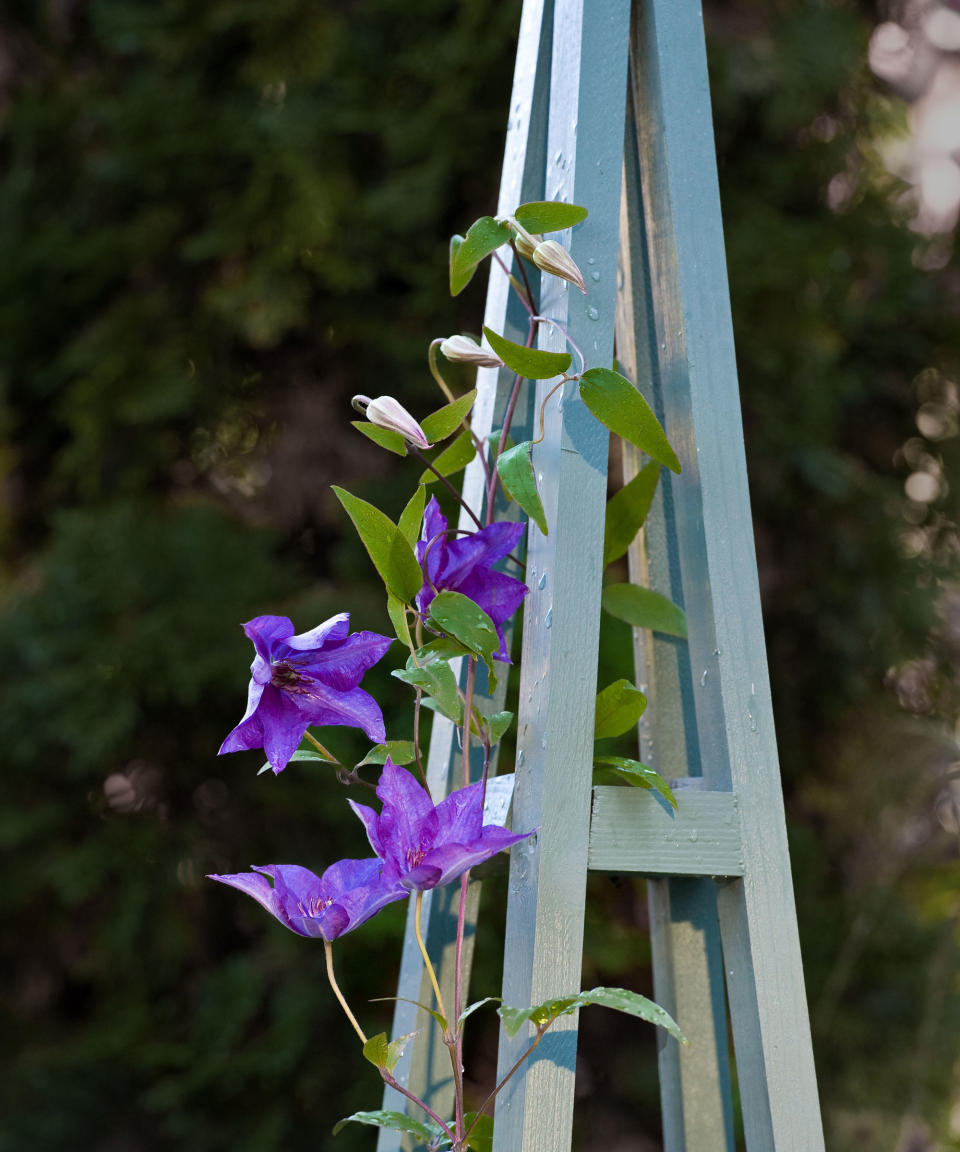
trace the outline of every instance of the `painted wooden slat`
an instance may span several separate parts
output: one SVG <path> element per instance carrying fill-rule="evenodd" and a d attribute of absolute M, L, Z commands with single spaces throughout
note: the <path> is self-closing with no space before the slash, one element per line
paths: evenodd
<path fill-rule="evenodd" d="M 509 212 L 520 203 L 543 198 L 553 0 L 524 0 L 497 213 Z M 396 1005 L 392 1030 L 394 1037 L 419 1032 L 394 1071 L 397 1080 L 443 1115 L 451 1114 L 453 1094 L 452 1073 L 448 1052 L 433 1019 L 410 1001 L 432 1004 L 432 990 L 414 937 L 412 904 L 404 937 Z M 453 1004 L 454 945 L 460 886 L 456 884 L 424 893 L 421 918 L 426 946 L 436 967 L 446 1004 Z M 455 727 L 448 719 L 434 714 L 426 775 L 435 799 L 462 785 L 459 749 Z M 510 291 L 508 278 L 496 263 L 491 264 L 484 323 L 513 340 L 525 341 L 527 324 L 524 311 Z M 478 399 L 472 415 L 474 430 L 482 437 L 500 425 L 512 380 L 510 373 L 480 368 L 477 374 Z M 464 984 L 468 987 L 481 885 L 471 881 L 463 962 Z M 484 508 L 484 471 L 475 460 L 465 471 L 463 498 L 475 509 Z M 532 392 L 529 388 L 517 407 L 512 425 L 521 439 L 531 422 Z M 397 1133 L 381 1128 L 378 1137 L 377 1152 L 399 1152 L 401 1140 Z M 416 1112 L 397 1091 L 388 1087 L 384 1093 L 384 1109 Z M 490 706 L 492 712 L 501 708 L 507 685 L 504 676 Z M 485 696 L 482 669 L 477 684 L 477 696 Z M 471 530 L 472 523 L 463 512 L 459 527 Z M 490 771 L 495 774 L 498 748 L 493 751 Z M 480 765 L 475 755 L 472 767 L 475 775 Z M 510 629 L 505 629 L 508 648 L 511 641 Z"/>
<path fill-rule="evenodd" d="M 643 873 L 658 876 L 735 877 L 744 875 L 740 822 L 735 796 L 728 792 L 714 792 L 677 790 L 677 811 L 654 793 L 629 787 L 599 786 L 593 788 L 593 804 L 590 831 L 588 865 L 591 869 Z"/>
<path fill-rule="evenodd" d="M 593 740 L 593 695 L 595 691 L 608 436 L 569 387 L 564 389 L 562 415 L 554 398 L 546 407 L 546 440 L 535 449 L 534 461 L 550 529 L 549 537 L 530 527 L 527 576 L 531 591 L 525 604 L 513 828 L 538 828 L 538 836 L 512 848 L 506 930 L 503 996 L 507 1004 L 520 1007 L 579 990 L 580 980 Z M 546 198 L 568 200 L 588 206 L 591 216 L 571 234 L 570 251 L 587 275 L 588 298 L 547 276 L 540 311 L 565 325 L 592 365 L 610 366 L 612 355 L 629 0 L 557 0 L 555 8 Z M 565 1017 L 544 1039 L 524 1076 L 515 1076 L 497 1100 L 494 1152 L 542 1149 L 558 1152 L 570 1148 L 577 1018 Z M 529 1043 L 523 1034 L 512 1040 L 501 1034 L 498 1070 L 502 1077 Z M 541 326 L 540 346 L 559 351 L 565 345 L 555 330 Z"/>
<path fill-rule="evenodd" d="M 683 476 L 670 480 L 688 621 L 700 745 L 711 749 L 702 769 L 711 788 L 732 788 L 737 794 L 743 826 L 744 879 L 732 881 L 719 894 L 720 919 L 746 1137 L 749 1152 L 820 1152 L 823 1142 L 802 973 L 762 629 L 730 319 L 701 12 L 695 0 L 642 0 L 638 25 L 639 142 L 656 334 L 654 345 L 671 436 L 686 466 Z"/>
<path fill-rule="evenodd" d="M 647 882 L 655 999 L 682 1024 L 691 1042 L 688 1048 L 665 1036 L 658 1046 L 662 1129 L 665 1152 L 734 1152 L 729 1044 L 716 885 L 703 879 L 649 878 Z M 628 376 L 634 380 L 667 428 L 658 371 L 646 237 L 640 189 L 640 164 L 636 127 L 640 77 L 646 65 L 638 53 L 639 41 L 632 29 L 629 70 L 624 189 L 621 219 L 620 293 L 617 320 L 617 354 Z M 703 783 L 688 644 L 673 638 L 633 629 L 636 681 L 650 700 L 639 726 L 640 758 L 668 777 L 684 772 Z M 682 605 L 683 594 L 671 488 L 662 478 L 644 528 L 627 553 L 631 582 L 653 588 Z M 642 463 L 638 451 L 625 443 L 622 456 L 624 484 L 633 478 Z"/>

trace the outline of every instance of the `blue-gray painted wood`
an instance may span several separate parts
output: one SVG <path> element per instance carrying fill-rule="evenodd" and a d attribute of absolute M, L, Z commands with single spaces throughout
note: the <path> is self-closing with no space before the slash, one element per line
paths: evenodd
<path fill-rule="evenodd" d="M 823 1143 L 794 905 L 760 609 L 729 308 L 702 21 L 699 5 L 691 0 L 638 0 L 638 125 L 644 209 L 656 331 L 654 347 L 669 433 L 686 468 L 682 476 L 669 479 L 681 565 L 704 775 L 711 788 L 735 790 L 742 815 L 745 876 L 720 890 L 718 904 L 746 1137 L 749 1152 L 820 1152 Z"/>
<path fill-rule="evenodd" d="M 664 1152 L 734 1152 L 729 1044 L 716 885 L 701 879 L 681 881 L 662 876 L 647 882 L 655 999 L 681 1023 L 692 1043 L 685 1048 L 669 1037 L 660 1037 L 658 1056 Z M 617 322 L 617 356 L 667 428 L 655 349 L 654 301 L 647 258 L 647 241 L 641 198 L 637 124 L 640 75 L 645 64 L 637 52 L 638 38 L 632 31 L 631 40 L 621 222 L 620 293 Z M 688 644 L 640 629 L 633 629 L 636 681 L 650 700 L 639 726 L 640 757 L 668 778 L 685 774 L 689 786 L 703 779 Z M 631 581 L 654 589 L 684 605 L 671 485 L 660 483 L 645 526 L 627 553 Z M 623 482 L 628 483 L 642 464 L 638 451 L 626 443 L 622 448 Z M 638 825 L 636 833 L 645 850 L 654 844 Z M 701 875 L 695 853 L 687 874 Z M 742 868 L 738 819 L 737 860 Z M 689 802 L 690 792 L 678 794 L 682 802 Z"/>
<path fill-rule="evenodd" d="M 543 198 L 552 21 L 552 4 L 537 0 L 526 0 L 523 9 L 497 211 L 501 214 L 511 211 L 520 203 Z M 398 992 L 392 1031 L 394 1037 L 420 1031 L 395 1069 L 396 1079 L 444 1115 L 451 1115 L 453 1092 L 450 1059 L 434 1020 L 410 1001 L 432 1004 L 433 993 L 414 937 L 412 903 L 404 937 Z M 446 1004 L 453 1004 L 454 945 L 460 886 L 455 884 L 425 893 L 421 913 L 425 944 L 436 966 Z M 431 793 L 436 799 L 462 785 L 459 748 L 454 724 L 437 714 L 433 717 L 427 772 Z M 524 310 L 510 290 L 508 278 L 496 264 L 491 264 L 484 323 L 515 341 L 525 342 L 527 325 Z M 473 428 L 481 437 L 500 425 L 512 382 L 510 373 L 481 368 L 477 374 L 478 399 L 472 414 Z M 471 881 L 463 969 L 467 988 L 481 885 Z M 463 498 L 478 511 L 484 507 L 483 470 L 476 461 L 465 470 Z M 521 439 L 529 431 L 533 397 L 528 387 L 514 415 L 514 435 Z M 422 1116 L 393 1088 L 384 1091 L 383 1108 Z M 378 1136 L 377 1152 L 400 1152 L 400 1135 L 382 1128 Z M 473 526 L 464 512 L 459 527 L 470 530 Z M 478 675 L 477 695 L 483 695 L 484 675 Z M 503 676 L 497 697 L 501 702 L 507 686 Z M 490 770 L 496 772 L 496 748 Z"/>
<path fill-rule="evenodd" d="M 562 414 L 555 398 L 546 406 L 546 439 L 535 449 L 534 460 L 550 531 L 546 538 L 530 526 L 527 577 L 531 591 L 525 603 L 513 827 L 539 829 L 539 834 L 512 849 L 507 915 L 503 996 L 507 1004 L 520 1007 L 580 990 L 580 981 L 591 777 L 608 436 L 569 386 L 564 389 Z M 545 277 L 541 312 L 565 325 L 592 365 L 609 366 L 612 360 L 629 0 L 557 0 L 555 7 L 546 197 L 588 205 L 591 216 L 571 234 L 570 250 L 591 286 L 587 299 L 555 278 Z M 521 1076 L 514 1077 L 497 1101 L 494 1152 L 562 1152 L 570 1147 L 577 1021 L 572 1015 L 552 1029 Z M 502 1032 L 497 1075 L 503 1075 L 529 1043 L 524 1029 L 513 1041 Z M 543 326 L 539 346 L 555 350 L 566 348 L 558 332 Z M 538 397 L 546 396 L 549 382 L 538 387 Z"/>
<path fill-rule="evenodd" d="M 597 870 L 634 872 L 657 876 L 718 877 L 740 877 L 744 872 L 740 820 L 735 796 L 730 792 L 676 790 L 677 810 L 654 792 L 615 786 L 594 787 L 589 843 L 588 867 Z"/>

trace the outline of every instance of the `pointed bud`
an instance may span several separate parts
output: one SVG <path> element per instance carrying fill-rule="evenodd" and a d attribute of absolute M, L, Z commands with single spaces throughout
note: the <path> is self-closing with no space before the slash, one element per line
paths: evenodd
<path fill-rule="evenodd" d="M 541 242 L 541 238 L 523 231 L 515 234 L 515 246 L 519 255 L 529 260 L 533 261 L 533 254 L 537 245 Z"/>
<path fill-rule="evenodd" d="M 546 240 L 537 245 L 533 253 L 532 259 L 534 264 L 543 271 L 559 277 L 575 285 L 581 292 L 586 293 L 586 287 L 584 279 L 578 267 L 569 254 L 558 242 L 551 240 Z"/>
<path fill-rule="evenodd" d="M 383 396 L 372 400 L 366 396 L 358 395 L 353 398 L 352 405 L 356 410 L 362 412 L 371 423 L 397 433 L 409 443 L 421 449 L 429 448 L 430 444 L 421 427 L 399 402 L 390 396 Z"/>
<path fill-rule="evenodd" d="M 498 368 L 503 366 L 503 361 L 491 351 L 482 347 L 471 338 L 464 335 L 456 335 L 444 339 L 440 345 L 440 350 L 446 359 L 453 362 L 461 362 L 475 365 L 479 367 L 491 367 Z"/>

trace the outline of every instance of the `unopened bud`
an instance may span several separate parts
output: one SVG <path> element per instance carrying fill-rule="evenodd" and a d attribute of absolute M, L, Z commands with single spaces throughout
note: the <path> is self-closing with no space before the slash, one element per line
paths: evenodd
<path fill-rule="evenodd" d="M 533 260 L 533 255 L 537 244 L 541 242 L 540 237 L 534 236 L 524 231 L 515 234 L 514 242 L 517 251 L 519 255 L 529 260 Z"/>
<path fill-rule="evenodd" d="M 440 345 L 440 350 L 446 359 L 453 362 L 460 362 L 472 364 L 481 367 L 493 367 L 498 368 L 503 366 L 503 361 L 491 351 L 482 347 L 470 337 L 463 335 L 454 335 L 443 340 Z"/>
<path fill-rule="evenodd" d="M 532 257 L 533 263 L 541 270 L 564 279 L 578 287 L 582 293 L 586 294 L 586 287 L 584 279 L 577 265 L 569 254 L 557 241 L 547 240 L 538 244 L 534 250 Z"/>
<path fill-rule="evenodd" d="M 430 448 L 430 444 L 421 427 L 399 402 L 390 396 L 382 396 L 372 400 L 365 395 L 353 396 L 352 405 L 357 411 L 363 412 L 371 423 L 397 433 L 410 443 L 422 449 Z"/>

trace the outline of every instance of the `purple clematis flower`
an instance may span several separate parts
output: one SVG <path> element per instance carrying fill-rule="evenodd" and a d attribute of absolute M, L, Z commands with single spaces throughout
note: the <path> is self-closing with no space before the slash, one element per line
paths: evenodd
<path fill-rule="evenodd" d="M 218 754 L 263 747 L 275 774 L 280 772 L 289 761 L 309 725 L 359 727 L 376 743 L 384 742 L 385 732 L 381 711 L 374 698 L 358 687 L 364 672 L 381 659 L 392 639 L 370 632 L 349 633 L 349 614 L 343 612 L 304 634 L 294 635 L 292 623 L 287 617 L 264 615 L 242 625 L 256 649 L 245 715 L 222 744 Z"/>
<path fill-rule="evenodd" d="M 483 825 L 482 797 L 484 786 L 479 782 L 452 793 L 437 805 L 408 771 L 395 765 L 387 758 L 376 792 L 383 804 L 381 813 L 351 801 L 352 808 L 364 824 L 373 850 L 384 863 L 384 878 L 410 890 L 428 890 L 456 879 L 468 869 L 532 834 L 515 834 L 498 825 Z"/>
<path fill-rule="evenodd" d="M 459 592 L 483 609 L 495 625 L 500 641 L 500 649 L 495 658 L 509 663 L 502 626 L 517 610 L 529 589 L 521 581 L 493 569 L 493 564 L 510 553 L 519 541 L 526 527 L 521 523 L 499 521 L 468 536 L 452 539 L 447 535 L 448 521 L 442 514 L 436 498 L 432 498 L 425 511 L 422 539 L 416 546 L 416 553 L 425 577 L 423 586 L 417 596 L 417 608 L 424 614 L 437 592 L 447 590 Z"/>
<path fill-rule="evenodd" d="M 211 875 L 207 877 L 236 888 L 252 897 L 289 929 L 303 936 L 323 939 L 329 942 L 360 925 L 389 903 L 408 896 L 408 890 L 385 880 L 383 863 L 380 859 L 347 860 L 334 863 L 319 877 L 304 867 L 293 865 L 254 866 L 255 872 L 225 875 Z"/>

